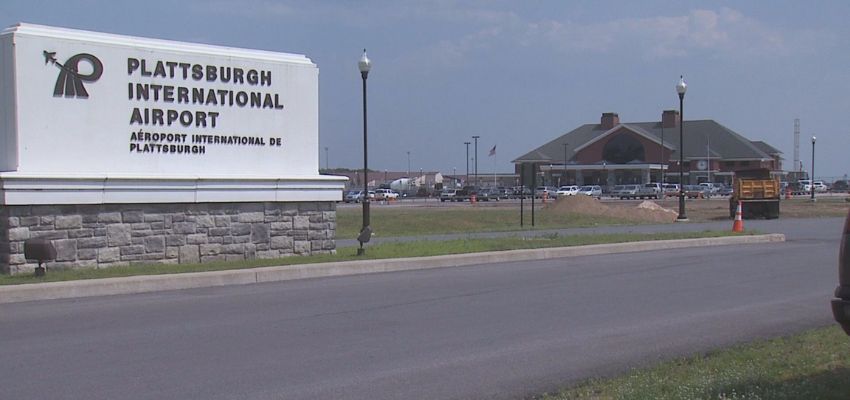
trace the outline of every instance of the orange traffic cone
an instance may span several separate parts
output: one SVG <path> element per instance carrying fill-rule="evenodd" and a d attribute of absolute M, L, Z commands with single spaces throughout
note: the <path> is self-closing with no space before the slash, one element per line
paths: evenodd
<path fill-rule="evenodd" d="M 744 230 L 742 216 L 742 204 L 739 200 L 732 229 L 733 232 L 743 232 Z"/>

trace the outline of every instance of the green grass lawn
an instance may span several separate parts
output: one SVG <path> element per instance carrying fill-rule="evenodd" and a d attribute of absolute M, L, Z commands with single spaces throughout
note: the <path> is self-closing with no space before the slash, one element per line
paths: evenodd
<path fill-rule="evenodd" d="M 6 275 L 0 276 L 0 285 L 5 285 L 129 276 L 167 274 L 252 268 L 258 267 L 372 259 L 382 259 L 408 257 L 415 257 L 521 249 L 574 246 L 605 243 L 616 243 L 651 240 L 661 240 L 729 236 L 734 234 L 727 231 L 703 231 L 701 232 L 641 234 L 629 233 L 563 236 L 555 234 L 531 238 L 512 237 L 451 240 L 452 241 L 420 241 L 389 243 L 369 245 L 365 256 L 356 256 L 356 247 L 346 247 L 338 249 L 336 254 L 331 254 L 280 258 L 276 259 L 258 259 L 228 262 L 218 262 L 199 264 L 154 264 L 125 266 L 100 269 L 48 270 L 46 276 L 37 278 L 30 274 Z"/>
<path fill-rule="evenodd" d="M 674 360 L 644 369 L 635 369 L 617 378 L 591 380 L 557 393 L 541 396 L 547 400 L 586 399 L 610 400 L 619 399 L 643 399 L 666 400 L 701 399 L 730 400 L 734 399 L 763 400 L 795 400 L 806 399 L 843 400 L 850 399 L 850 339 L 837 325 L 810 331 L 796 336 L 758 341 L 721 350 L 709 354 Z"/>
<path fill-rule="evenodd" d="M 416 236 L 437 234 L 506 231 L 515 231 L 523 229 L 531 229 L 531 220 L 530 211 L 526 210 L 525 215 L 524 227 L 520 227 L 520 217 L 518 209 L 510 208 L 481 207 L 477 208 L 469 207 L 448 208 L 444 207 L 424 208 L 384 208 L 372 206 L 370 210 L 371 216 L 370 220 L 373 231 L 383 237 Z M 535 228 L 542 229 L 584 227 L 611 225 L 637 224 L 637 222 L 618 218 L 556 212 L 543 209 L 535 211 Z M 346 208 L 337 210 L 337 238 L 355 238 L 359 233 L 362 223 L 362 208 Z"/>

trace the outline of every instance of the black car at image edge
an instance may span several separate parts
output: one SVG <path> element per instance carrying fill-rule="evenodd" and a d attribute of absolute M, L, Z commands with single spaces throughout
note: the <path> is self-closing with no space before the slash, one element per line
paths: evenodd
<path fill-rule="evenodd" d="M 835 291 L 835 297 L 837 298 L 832 300 L 832 308 L 835 319 L 842 327 L 845 332 L 850 336 L 850 212 L 848 212 L 840 244 L 839 261 L 839 285 Z"/>

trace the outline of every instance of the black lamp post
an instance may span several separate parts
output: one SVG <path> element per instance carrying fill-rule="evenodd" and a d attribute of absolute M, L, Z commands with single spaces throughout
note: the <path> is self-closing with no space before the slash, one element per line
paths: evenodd
<path fill-rule="evenodd" d="M 478 139 L 481 137 L 476 135 L 471 137 L 474 139 L 474 154 L 475 158 L 474 165 L 474 186 L 478 187 L 478 162 L 477 149 L 477 145 Z"/>
<path fill-rule="evenodd" d="M 662 184 L 662 189 L 663 191 L 663 186 L 665 182 L 664 169 L 665 162 L 664 151 L 664 127 L 663 122 L 662 120 L 661 131 L 661 144 L 660 153 L 661 151 L 660 159 L 660 163 L 661 177 L 660 181 Z"/>
<path fill-rule="evenodd" d="M 816 137 L 812 136 L 811 140 L 812 144 L 812 162 L 810 182 L 811 194 L 811 200 L 812 202 L 816 201 L 815 194 L 814 176 L 815 156 L 815 147 Z"/>
<path fill-rule="evenodd" d="M 687 89 L 687 85 L 680 74 L 680 80 L 676 86 L 676 90 L 680 100 L 680 118 L 679 125 L 680 129 L 679 148 L 679 183 L 680 187 L 679 194 L 679 214 L 676 221 L 683 222 L 688 221 L 685 211 L 685 197 L 683 171 L 684 164 L 683 155 L 684 151 L 683 130 L 684 121 L 683 114 L 683 100 Z"/>
<path fill-rule="evenodd" d="M 368 74 L 371 68 L 371 63 L 367 56 L 365 48 L 363 54 L 358 63 L 358 66 L 361 73 L 363 89 L 363 138 L 364 168 L 363 208 L 363 219 L 361 231 L 358 237 L 361 246 L 358 248 L 357 255 L 365 255 L 365 250 L 362 245 L 371 238 L 370 215 L 370 200 L 368 194 L 368 158 L 367 135 L 367 80 Z"/>
<path fill-rule="evenodd" d="M 567 153 L 568 143 L 563 143 L 564 151 L 564 161 L 562 179 L 561 185 L 565 185 L 567 182 Z"/>
<path fill-rule="evenodd" d="M 469 179 L 469 146 L 472 142 L 464 142 L 464 143 L 466 147 L 466 175 L 464 185 L 468 185 Z"/>
<path fill-rule="evenodd" d="M 603 191 L 607 192 L 608 182 L 607 166 L 607 162 L 603 160 L 603 179 L 602 177 L 604 184 Z"/>

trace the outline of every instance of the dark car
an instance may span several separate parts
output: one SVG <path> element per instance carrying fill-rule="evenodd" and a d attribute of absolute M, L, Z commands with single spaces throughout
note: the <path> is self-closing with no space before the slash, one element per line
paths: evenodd
<path fill-rule="evenodd" d="M 491 199 L 497 200 L 498 199 L 497 195 L 493 193 L 490 189 L 484 188 L 483 189 L 479 189 L 476 193 L 476 200 L 479 201 L 488 201 Z"/>
<path fill-rule="evenodd" d="M 835 291 L 835 297 L 837 298 L 832 300 L 832 308 L 834 316 L 836 320 L 847 334 L 850 335 L 850 212 L 848 212 L 840 244 L 839 259 L 839 285 Z"/>
<path fill-rule="evenodd" d="M 709 198 L 711 194 L 710 189 L 704 186 L 696 185 L 685 185 L 683 188 L 685 195 L 689 198 Z"/>
<path fill-rule="evenodd" d="M 517 186 L 513 188 L 512 195 L 513 198 L 521 198 L 523 199 L 528 198 L 531 196 L 531 192 L 530 188 L 523 186 Z"/>
<path fill-rule="evenodd" d="M 482 188 L 476 193 L 476 197 L 477 201 L 483 201 L 498 200 L 499 196 L 498 197 L 498 192 L 494 189 L 486 188 Z"/>
<path fill-rule="evenodd" d="M 848 184 L 848 181 L 844 180 L 838 180 L 833 183 L 831 187 L 831 191 L 836 192 L 847 192 L 850 188 L 850 184 Z"/>
<path fill-rule="evenodd" d="M 733 193 L 733 188 L 728 186 L 724 186 L 722 189 L 718 190 L 717 195 L 722 196 L 731 196 Z"/>

